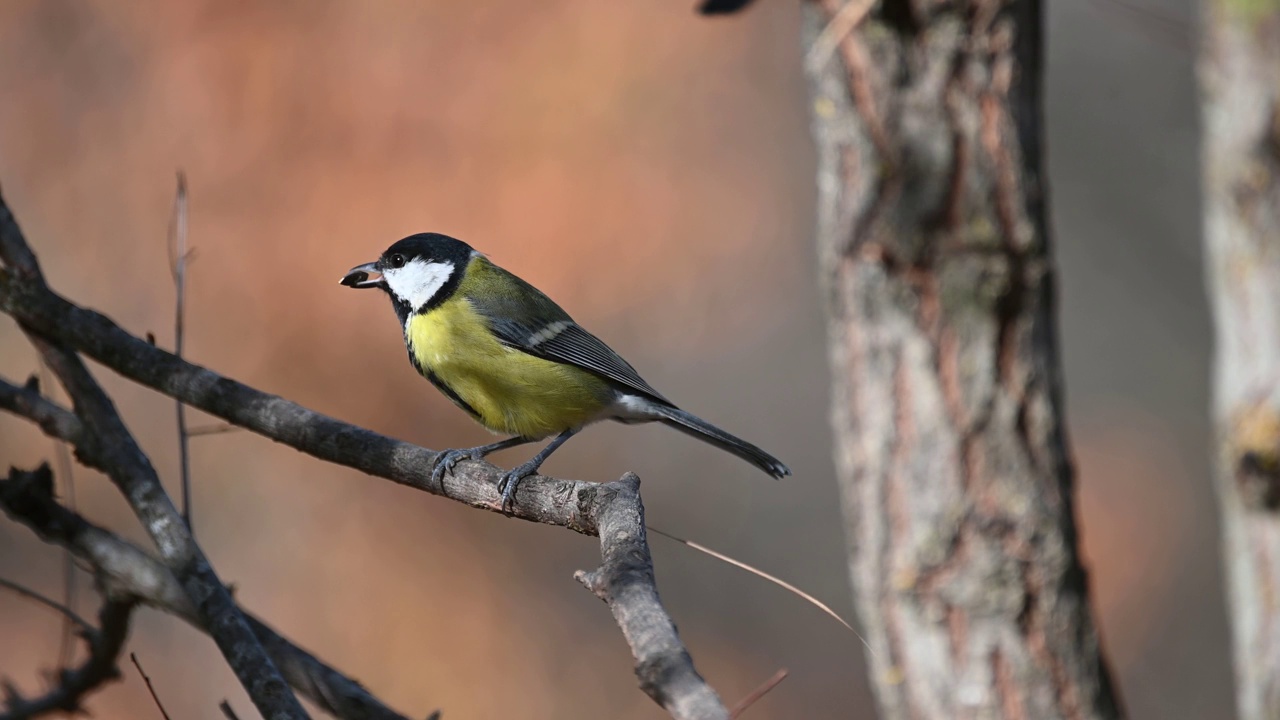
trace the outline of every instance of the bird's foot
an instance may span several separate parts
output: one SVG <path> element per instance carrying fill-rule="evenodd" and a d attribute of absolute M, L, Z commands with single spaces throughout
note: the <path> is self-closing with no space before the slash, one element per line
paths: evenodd
<path fill-rule="evenodd" d="M 432 482 L 443 490 L 444 477 L 446 473 L 451 473 L 456 465 L 464 459 L 477 460 L 483 459 L 482 448 L 465 448 L 463 449 L 450 449 L 442 451 L 438 456 L 432 472 Z"/>
<path fill-rule="evenodd" d="M 537 473 L 541 463 L 535 459 L 520 465 L 505 473 L 497 486 L 501 494 L 500 510 L 505 513 L 513 506 L 515 492 L 519 483 L 526 477 Z"/>

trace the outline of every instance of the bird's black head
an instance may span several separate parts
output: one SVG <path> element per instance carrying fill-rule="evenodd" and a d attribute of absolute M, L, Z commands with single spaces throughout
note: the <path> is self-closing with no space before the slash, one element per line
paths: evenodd
<path fill-rule="evenodd" d="M 403 321 L 408 313 L 425 311 L 444 301 L 455 291 L 474 251 L 468 244 L 451 237 L 436 233 L 420 233 L 399 240 L 384 251 L 377 261 L 352 268 L 339 282 L 343 285 L 354 288 L 380 288 L 391 296 Z"/>

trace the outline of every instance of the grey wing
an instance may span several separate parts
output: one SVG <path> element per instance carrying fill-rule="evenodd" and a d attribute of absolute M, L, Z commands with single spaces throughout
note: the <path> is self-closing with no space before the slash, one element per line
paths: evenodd
<path fill-rule="evenodd" d="M 541 336 L 536 337 L 537 342 L 515 346 L 527 353 L 555 361 L 569 363 L 588 370 L 665 404 L 672 404 L 644 380 L 630 364 L 602 341 L 569 319 L 567 326 L 559 327 L 552 325 L 547 327 Z"/>
<path fill-rule="evenodd" d="M 503 344 L 534 356 L 579 367 L 667 405 L 673 404 L 646 382 L 630 364 L 602 341 L 577 324 L 566 312 L 534 287 L 511 275 L 524 291 L 523 297 L 489 297 L 485 301 L 469 298 L 476 309 L 489 321 L 491 329 Z"/>

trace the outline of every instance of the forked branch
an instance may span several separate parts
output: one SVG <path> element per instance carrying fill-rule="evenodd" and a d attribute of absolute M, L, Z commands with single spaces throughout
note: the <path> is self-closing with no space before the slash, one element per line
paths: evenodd
<path fill-rule="evenodd" d="M 60 342 L 19 320 L 21 326 L 66 390 L 82 426 L 76 445 L 76 456 L 86 464 L 103 471 L 119 489 L 194 604 L 224 657 L 261 714 L 270 720 L 308 717 L 256 640 L 163 487 L 153 467 L 125 425 L 112 402 L 86 368 L 81 358 Z M 7 206 L 0 199 L 0 262 L 5 263 L 0 278 L 0 294 L 8 295 L 10 290 L 48 292 L 41 270 Z"/>
<path fill-rule="evenodd" d="M 53 484 L 47 466 L 34 471 L 11 470 L 8 480 L 0 480 L 0 509 L 13 520 L 28 527 L 46 542 L 65 548 L 90 569 L 100 591 L 105 597 L 129 600 L 175 615 L 201 631 L 207 632 L 186 593 L 166 566 L 150 553 L 115 534 L 92 523 L 58 503 L 52 494 Z M 242 610 L 244 617 L 267 653 L 293 688 L 325 711 L 342 720 L 407 720 L 404 716 L 388 708 L 359 684 L 297 646 L 257 618 Z M 0 407 L 11 409 L 12 385 L 0 384 Z M 71 414 L 55 406 L 57 412 Z"/>
<path fill-rule="evenodd" d="M 503 471 L 483 461 L 463 461 L 440 485 L 430 482 L 437 453 L 322 415 L 285 399 L 255 389 L 188 362 L 125 331 L 104 315 L 68 302 L 45 285 L 33 256 L 4 201 L 0 198 L 0 257 L 6 265 L 0 276 L 0 310 L 14 317 L 36 342 L 83 353 L 124 376 L 213 415 L 318 458 L 490 511 L 501 512 L 497 483 Z M 508 515 L 527 520 L 562 526 L 583 534 L 601 536 L 603 563 L 591 587 L 609 603 L 637 662 L 636 671 L 643 689 L 677 719 L 728 720 L 728 710 L 696 671 L 657 595 L 643 524 L 643 509 L 635 476 L 629 475 L 614 483 L 599 484 L 534 476 L 522 481 Z M 37 421 L 46 433 L 74 432 L 74 423 L 31 398 L 22 400 L 33 412 L 23 412 L 18 399 L 2 406 Z M 615 550 L 624 540 L 629 554 L 620 555 Z M 77 403 L 80 423 L 90 424 Z M 9 395 L 16 386 L 6 383 Z"/>
<path fill-rule="evenodd" d="M 608 604 L 636 658 L 636 672 L 643 690 L 676 718 L 728 718 L 728 713 L 717 696 L 696 671 L 688 653 L 680 641 L 674 624 L 663 609 L 658 596 L 651 557 L 647 543 L 643 508 L 639 495 L 639 478 L 630 472 L 612 486 L 596 507 L 602 555 L 602 567 L 592 572 L 578 571 L 574 577 Z"/>
<path fill-rule="evenodd" d="M 78 667 L 58 669 L 54 686 L 44 694 L 33 698 L 24 698 L 16 688 L 6 683 L 2 687 L 4 697 L 0 715 L 0 720 L 24 720 L 58 712 L 72 714 L 83 711 L 82 700 L 91 692 L 106 683 L 120 677 L 117 662 L 127 637 L 130 618 L 136 603 L 133 599 L 122 599 L 107 597 L 99 612 L 99 625 L 95 627 L 77 617 L 67 608 L 52 604 L 69 616 L 79 628 L 78 632 L 88 648 L 88 656 Z M 52 492 L 51 477 L 46 470 L 44 478 L 49 483 L 48 490 Z"/>

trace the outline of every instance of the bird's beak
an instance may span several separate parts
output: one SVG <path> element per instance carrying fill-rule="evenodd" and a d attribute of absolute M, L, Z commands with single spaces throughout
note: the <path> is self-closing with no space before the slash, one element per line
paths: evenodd
<path fill-rule="evenodd" d="M 353 268 L 340 280 L 340 284 L 352 288 L 361 289 L 385 287 L 383 275 L 376 267 L 376 263 L 368 263 Z"/>

